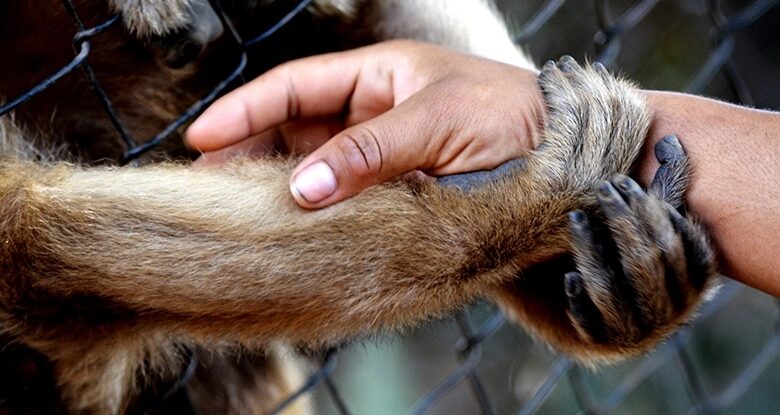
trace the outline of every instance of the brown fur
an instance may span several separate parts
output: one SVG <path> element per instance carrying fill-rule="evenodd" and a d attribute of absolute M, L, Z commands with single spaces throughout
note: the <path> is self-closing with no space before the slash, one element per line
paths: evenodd
<path fill-rule="evenodd" d="M 651 120 L 642 98 L 629 84 L 599 70 L 574 68 L 569 61 L 546 66 L 540 80 L 550 110 L 540 149 L 527 158 L 525 167 L 499 180 L 468 192 L 410 179 L 376 186 L 343 203 L 318 211 L 301 210 L 290 197 L 287 182 L 294 159 L 239 161 L 216 168 L 195 169 L 179 163 L 154 164 L 139 168 L 89 167 L 62 162 L 31 160 L 28 139 L 5 119 L 3 137 L 6 155 L 0 165 L 0 325 L 5 334 L 45 355 L 52 363 L 62 402 L 68 410 L 113 413 L 126 411 L 144 379 L 171 379 L 182 366 L 181 346 L 212 351 L 191 390 L 213 385 L 219 373 L 232 380 L 241 366 L 229 346 L 274 350 L 276 342 L 319 347 L 381 331 L 402 329 L 449 312 L 478 298 L 494 298 L 543 340 L 583 361 L 609 360 L 645 350 L 689 317 L 703 290 L 692 289 L 683 309 L 670 311 L 640 335 L 621 336 L 632 331 L 631 322 L 602 308 L 616 334 L 605 341 L 593 341 L 569 313 L 561 275 L 534 275 L 532 267 L 573 250 L 566 214 L 572 210 L 599 211 L 594 188 L 617 173 L 629 173 Z M 528 61 L 512 47 L 504 27 L 479 0 L 437 16 L 421 2 L 390 0 L 358 2 L 318 1 L 314 16 L 338 15 L 345 27 L 357 23 L 361 9 L 382 25 L 361 31 L 354 43 L 410 35 L 526 66 Z M 106 40 L 128 46 L 116 57 L 139 63 L 131 74 L 110 65 L 114 58 L 98 52 L 93 65 L 106 73 L 106 88 L 134 132 L 156 131 L 157 125 L 182 109 L 186 97 L 205 88 L 195 68 L 208 68 L 207 56 L 183 69 L 171 70 L 141 42 L 113 31 Z M 95 148 L 72 141 L 74 130 L 90 140 L 110 127 L 83 128 L 84 113 L 100 111 L 96 105 L 80 109 L 65 99 L 50 123 L 42 122 L 58 94 L 84 94 L 85 84 L 75 79 L 46 94 L 17 116 L 21 124 L 42 132 L 59 131 L 70 152 L 89 162 L 117 152 L 117 142 Z M 113 1 L 131 25 L 147 18 L 170 26 L 134 25 L 136 32 L 160 35 L 184 27 L 176 10 L 190 1 L 165 2 L 166 12 L 128 16 L 127 2 Z M 218 409 L 265 411 L 283 396 L 266 388 L 282 382 L 267 382 L 243 402 Z M 258 361 L 269 368 L 248 376 L 247 386 L 279 373 L 274 359 Z M 476 36 L 478 19 L 491 20 L 498 26 L 490 37 Z M 658 280 L 657 270 L 639 270 L 647 281 Z M 35 44 L 34 52 L 54 51 L 54 45 Z M 250 405 L 251 396 L 265 396 L 263 406 Z M 4 10 L 31 14 L 22 4 Z M 614 292 L 608 291 L 593 298 L 609 301 Z M 65 15 L 47 15 L 64 26 Z M 25 78 L 7 88 L 18 92 Z M 407 19 L 418 16 L 425 30 Z M 23 51 L 9 51 L 24 62 Z M 138 1 L 152 8 L 160 2 Z M 639 290 L 657 290 L 650 283 Z"/>

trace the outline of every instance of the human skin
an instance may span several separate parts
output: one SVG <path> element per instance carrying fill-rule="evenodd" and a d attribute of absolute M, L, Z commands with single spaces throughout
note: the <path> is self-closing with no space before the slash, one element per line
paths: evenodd
<path fill-rule="evenodd" d="M 215 102 L 187 131 L 187 144 L 205 153 L 199 162 L 215 162 L 243 154 L 267 153 L 280 145 L 286 153 L 305 154 L 317 149 L 302 161 L 292 175 L 291 186 L 295 200 L 304 208 L 321 208 L 351 196 L 371 185 L 415 170 L 438 176 L 492 168 L 508 160 L 527 154 L 536 144 L 544 110 L 535 72 L 418 42 L 391 41 L 351 51 L 312 57 L 281 65 Z M 334 171 L 337 187 L 327 195 L 318 190 L 302 198 L 302 185 L 296 182 L 305 168 L 314 165 L 323 160 Z M 316 176 L 323 177 L 322 169 L 318 167 Z"/>
<path fill-rule="evenodd" d="M 187 131 L 187 143 L 205 153 L 198 163 L 214 163 L 240 155 L 266 154 L 280 146 L 293 153 L 308 154 L 294 171 L 290 181 L 292 195 L 303 208 L 320 208 L 336 203 L 375 183 L 417 170 L 432 176 L 488 169 L 527 153 L 536 146 L 539 128 L 544 124 L 544 105 L 534 72 L 433 46 L 409 41 L 394 41 L 346 52 L 308 58 L 284 64 L 215 102 Z M 652 146 L 666 134 L 677 134 L 690 158 L 694 173 L 686 200 L 689 212 L 706 226 L 718 251 L 721 272 L 775 296 L 780 296 L 780 238 L 780 189 L 775 182 L 780 175 L 780 148 L 775 137 L 780 129 L 780 114 L 736 106 L 697 96 L 648 90 L 646 97 L 654 113 L 653 123 L 635 174 L 641 183 L 648 186 L 658 166 Z"/>
<path fill-rule="evenodd" d="M 655 142 L 667 134 L 673 133 L 678 135 L 691 161 L 694 174 L 686 200 L 689 211 L 704 224 L 711 236 L 718 253 L 719 268 L 722 273 L 775 296 L 780 296 L 780 219 L 777 213 L 780 208 L 780 141 L 780 114 L 733 105 L 702 97 L 669 92 L 647 91 L 647 99 L 655 113 L 653 123 L 641 158 L 637 175 L 642 183 L 649 184 L 658 165 L 651 151 Z"/>

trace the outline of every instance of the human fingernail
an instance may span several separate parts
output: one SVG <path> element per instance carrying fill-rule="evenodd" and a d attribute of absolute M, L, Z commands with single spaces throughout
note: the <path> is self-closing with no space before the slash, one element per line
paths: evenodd
<path fill-rule="evenodd" d="M 318 161 L 306 167 L 295 176 L 291 187 L 291 191 L 298 194 L 306 201 L 310 203 L 316 203 L 326 198 L 335 192 L 337 185 L 335 174 L 329 165 L 323 161 Z"/>
<path fill-rule="evenodd" d="M 203 121 L 203 114 L 197 118 L 186 128 L 185 135 L 185 141 L 188 141 L 190 135 L 195 134 L 197 135 L 200 131 L 207 123 Z"/>

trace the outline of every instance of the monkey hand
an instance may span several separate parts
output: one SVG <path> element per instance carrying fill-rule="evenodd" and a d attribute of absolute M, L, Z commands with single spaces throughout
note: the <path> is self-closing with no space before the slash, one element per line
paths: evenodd
<path fill-rule="evenodd" d="M 569 213 L 572 247 L 577 270 L 565 274 L 564 286 L 568 304 L 568 315 L 582 342 L 632 354 L 646 349 L 687 322 L 713 285 L 715 273 L 714 256 L 703 230 L 696 223 L 680 215 L 673 204 L 678 202 L 679 189 L 685 187 L 688 167 L 687 159 L 676 137 L 667 136 L 656 144 L 655 153 L 661 165 L 647 194 L 633 179 L 618 175 L 600 185 L 597 191 L 599 211 L 590 217 L 580 210 Z"/>
<path fill-rule="evenodd" d="M 577 209 L 570 213 L 571 252 L 550 262 L 533 266 L 503 288 L 496 297 L 509 315 L 523 322 L 532 332 L 558 349 L 582 362 L 594 363 L 613 360 L 642 353 L 667 337 L 691 319 L 700 303 L 715 291 L 716 284 L 714 256 L 703 229 L 692 220 L 681 215 L 678 210 L 689 172 L 687 159 L 677 138 L 669 135 L 655 145 L 655 153 L 661 165 L 649 190 L 645 192 L 630 178 L 620 174 L 604 181 L 595 191 L 598 207 L 589 214 Z"/>
<path fill-rule="evenodd" d="M 647 350 L 687 321 L 713 284 L 715 271 L 714 256 L 702 229 L 674 209 L 682 200 L 690 172 L 686 156 L 678 140 L 671 136 L 659 141 L 655 150 L 661 165 L 647 194 L 626 175 L 646 132 L 642 128 L 645 109 L 630 87 L 598 65 L 582 68 L 571 58 L 565 57 L 557 62 L 547 63 L 540 75 L 540 83 L 549 109 L 545 135 L 536 155 L 525 161 L 525 169 L 547 170 L 552 194 L 582 194 L 581 206 L 573 207 L 568 216 L 569 252 L 550 261 L 522 270 L 515 279 L 503 285 L 494 296 L 506 311 L 554 347 L 582 361 L 607 361 Z M 549 210 L 558 208 L 557 204 L 549 203 Z"/>

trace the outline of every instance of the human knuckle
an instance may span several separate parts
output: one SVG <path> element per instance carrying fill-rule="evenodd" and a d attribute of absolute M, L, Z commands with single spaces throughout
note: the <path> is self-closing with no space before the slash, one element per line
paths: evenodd
<path fill-rule="evenodd" d="M 339 146 L 351 175 L 358 178 L 374 177 L 381 172 L 384 163 L 383 154 L 379 139 L 376 133 L 371 129 L 367 127 L 357 127 L 345 133 L 344 139 L 340 142 Z"/>

